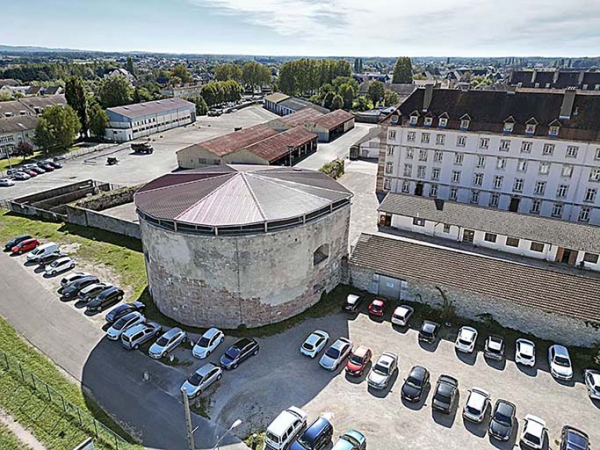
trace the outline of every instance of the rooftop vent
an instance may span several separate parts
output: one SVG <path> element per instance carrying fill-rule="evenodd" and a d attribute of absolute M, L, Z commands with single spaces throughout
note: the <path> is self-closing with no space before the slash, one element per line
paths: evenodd
<path fill-rule="evenodd" d="M 444 200 L 440 199 L 435 199 L 434 202 L 435 202 L 436 210 L 441 211 L 443 211 L 444 205 Z"/>
<path fill-rule="evenodd" d="M 576 93 L 576 88 L 567 88 L 564 93 L 563 100 L 560 111 L 559 119 L 567 120 L 571 118 L 571 115 L 573 111 L 573 107 L 575 99 Z M 576 113 L 573 114 L 576 115 Z"/>

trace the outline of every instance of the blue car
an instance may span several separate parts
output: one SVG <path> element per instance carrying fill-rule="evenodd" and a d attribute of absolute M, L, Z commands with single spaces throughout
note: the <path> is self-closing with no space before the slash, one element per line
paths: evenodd
<path fill-rule="evenodd" d="M 259 346 L 257 341 L 253 339 L 243 338 L 228 348 L 228 350 L 223 355 L 220 360 L 220 366 L 226 370 L 232 370 L 238 367 L 239 364 L 251 356 L 257 355 L 259 351 Z"/>
<path fill-rule="evenodd" d="M 340 437 L 331 450 L 366 450 L 366 438 L 363 434 L 358 431 L 354 430 L 350 430 Z"/>
<path fill-rule="evenodd" d="M 560 450 L 589 450 L 590 447 L 589 442 L 589 438 L 587 434 L 582 431 L 570 426 L 564 426 L 561 435 L 561 439 Z"/>
<path fill-rule="evenodd" d="M 308 427 L 304 433 L 293 442 L 289 449 L 290 450 L 320 450 L 326 448 L 332 439 L 333 433 L 333 426 L 327 419 L 320 417 Z"/>

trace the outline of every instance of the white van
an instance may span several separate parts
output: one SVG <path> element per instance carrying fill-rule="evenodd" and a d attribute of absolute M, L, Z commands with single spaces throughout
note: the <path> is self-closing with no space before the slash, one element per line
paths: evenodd
<path fill-rule="evenodd" d="M 301 430 L 305 428 L 307 423 L 307 414 L 302 410 L 293 406 L 280 413 L 277 417 L 267 428 L 265 438 L 265 443 L 264 450 L 281 450 L 287 447 Z"/>
<path fill-rule="evenodd" d="M 59 247 L 56 243 L 50 242 L 52 243 L 48 243 L 40 245 L 29 253 L 27 256 L 27 262 L 35 262 L 44 257 L 51 254 L 59 252 Z"/>

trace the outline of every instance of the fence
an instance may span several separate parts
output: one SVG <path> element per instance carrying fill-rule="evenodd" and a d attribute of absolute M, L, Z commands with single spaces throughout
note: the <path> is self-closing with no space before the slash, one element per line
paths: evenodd
<path fill-rule="evenodd" d="M 52 408 L 54 412 L 61 416 L 61 420 L 64 418 L 70 419 L 83 432 L 89 436 L 94 438 L 96 445 L 100 448 L 115 450 L 131 450 L 138 447 L 129 443 L 92 416 L 69 401 L 65 397 L 34 374 L 23 367 L 21 363 L 13 357 L 0 350 L 0 368 L 4 369 L 23 385 L 31 389 L 32 394 Z M 24 409 L 27 405 L 23 404 L 20 409 Z"/>

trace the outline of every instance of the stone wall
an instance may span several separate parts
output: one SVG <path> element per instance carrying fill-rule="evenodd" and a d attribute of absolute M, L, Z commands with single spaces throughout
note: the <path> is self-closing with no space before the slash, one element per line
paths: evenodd
<path fill-rule="evenodd" d="M 157 306 L 162 313 L 184 324 L 203 327 L 214 326 L 233 328 L 240 326 L 255 327 L 284 320 L 298 314 L 316 303 L 324 292 L 329 292 L 341 282 L 342 260 L 347 256 L 350 209 L 349 205 L 310 223 L 279 231 L 239 236 L 213 236 L 181 233 L 161 228 L 141 220 L 142 236 L 150 291 Z M 314 266 L 313 253 L 323 244 L 329 244 L 328 258 Z"/>
<path fill-rule="evenodd" d="M 133 197 L 135 193 L 142 185 L 132 186 L 117 189 L 82 199 L 76 202 L 75 206 L 94 211 L 101 211 L 110 208 L 133 202 Z"/>
<path fill-rule="evenodd" d="M 518 305 L 498 297 L 488 297 L 476 294 L 463 290 L 455 290 L 439 285 L 445 294 L 455 305 L 457 315 L 473 320 L 479 321 L 486 315 L 490 315 L 499 323 L 505 327 L 531 334 L 539 338 L 571 346 L 591 347 L 600 341 L 599 324 L 593 324 L 566 316 L 549 313 L 542 310 Z M 408 295 L 411 301 L 422 302 L 434 307 L 441 308 L 443 304 L 443 299 L 435 284 L 408 280 Z M 348 268 L 348 283 L 359 289 L 369 291 L 371 287 L 371 281 L 375 271 L 350 264 Z"/>

